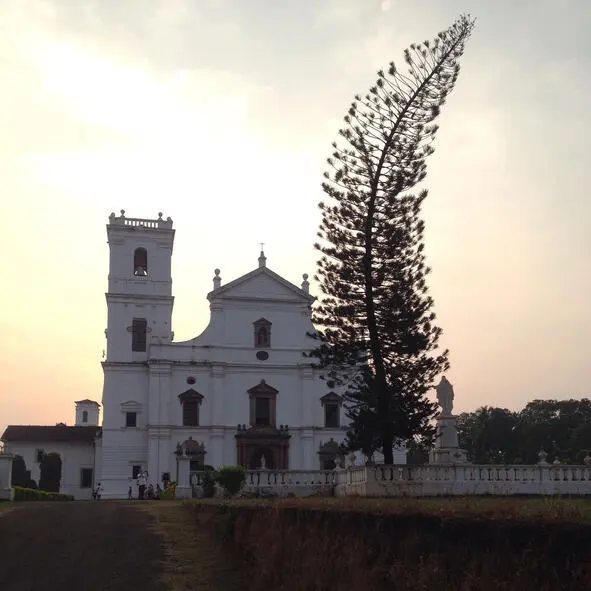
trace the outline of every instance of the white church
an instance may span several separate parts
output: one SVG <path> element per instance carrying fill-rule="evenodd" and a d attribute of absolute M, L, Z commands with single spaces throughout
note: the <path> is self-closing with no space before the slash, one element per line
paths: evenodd
<path fill-rule="evenodd" d="M 207 466 L 241 465 L 250 469 L 305 470 L 333 469 L 346 429 L 342 395 L 330 389 L 303 354 L 316 346 L 310 309 L 315 299 L 310 293 L 307 274 L 298 287 L 267 268 L 265 253 L 261 251 L 256 269 L 224 285 L 216 268 L 211 292 L 207 295 L 211 312 L 209 324 L 199 336 L 185 342 L 175 342 L 172 321 L 173 304 L 171 266 L 175 231 L 171 218 L 143 219 L 126 217 L 123 209 L 120 216 L 110 214 L 107 232 L 110 255 L 107 301 L 106 357 L 102 363 L 104 373 L 102 429 L 99 424 L 99 404 L 90 400 L 77 401 L 76 426 L 8 426 L 2 438 L 6 452 L 23 455 L 34 479 L 41 452 L 60 452 L 63 465 L 62 491 L 87 499 L 94 485 L 101 481 L 105 498 L 125 498 L 140 469 L 154 485 L 176 480 L 178 446 L 191 457 L 191 471 Z M 403 450 L 395 462 L 405 463 Z"/>

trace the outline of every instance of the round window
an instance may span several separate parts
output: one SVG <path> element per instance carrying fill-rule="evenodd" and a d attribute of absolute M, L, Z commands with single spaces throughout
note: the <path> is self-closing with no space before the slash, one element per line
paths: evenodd
<path fill-rule="evenodd" d="M 268 352 L 264 351 L 258 351 L 256 354 L 257 359 L 262 360 L 266 360 L 270 357 L 269 356 Z"/>

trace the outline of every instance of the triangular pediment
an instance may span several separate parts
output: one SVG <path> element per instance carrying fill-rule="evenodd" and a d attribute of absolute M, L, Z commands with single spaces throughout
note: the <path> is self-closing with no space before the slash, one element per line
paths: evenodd
<path fill-rule="evenodd" d="M 286 301 L 302 300 L 312 303 L 315 298 L 295 285 L 286 280 L 266 267 L 261 267 L 216 289 L 208 294 L 209 301 L 219 298 L 230 299 L 256 299 Z"/>
<path fill-rule="evenodd" d="M 203 395 L 198 392 L 192 388 L 191 388 L 178 395 L 178 397 L 181 403 L 192 400 L 197 402 L 201 402 L 204 398 Z"/>

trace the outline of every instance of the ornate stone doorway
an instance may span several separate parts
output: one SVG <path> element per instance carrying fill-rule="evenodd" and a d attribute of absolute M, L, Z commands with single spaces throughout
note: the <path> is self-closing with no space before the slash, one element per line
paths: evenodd
<path fill-rule="evenodd" d="M 267 425 L 265 426 L 254 426 L 247 429 L 245 425 L 240 427 L 236 435 L 238 464 L 248 469 L 260 469 L 263 456 L 266 469 L 272 469 L 285 470 L 289 468 L 289 444 L 290 436 L 287 428 L 282 426 L 278 428 Z"/>
<path fill-rule="evenodd" d="M 252 450 L 248 463 L 248 468 L 252 470 L 263 469 L 263 468 L 272 470 L 276 469 L 277 464 L 276 457 L 276 451 L 268 447 L 259 447 Z"/>

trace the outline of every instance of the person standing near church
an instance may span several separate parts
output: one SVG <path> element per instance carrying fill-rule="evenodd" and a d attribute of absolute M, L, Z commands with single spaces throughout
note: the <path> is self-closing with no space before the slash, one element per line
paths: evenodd
<path fill-rule="evenodd" d="M 147 473 L 141 470 L 138 474 L 138 499 L 140 500 L 144 500 L 144 494 L 146 489 L 147 479 Z"/>

